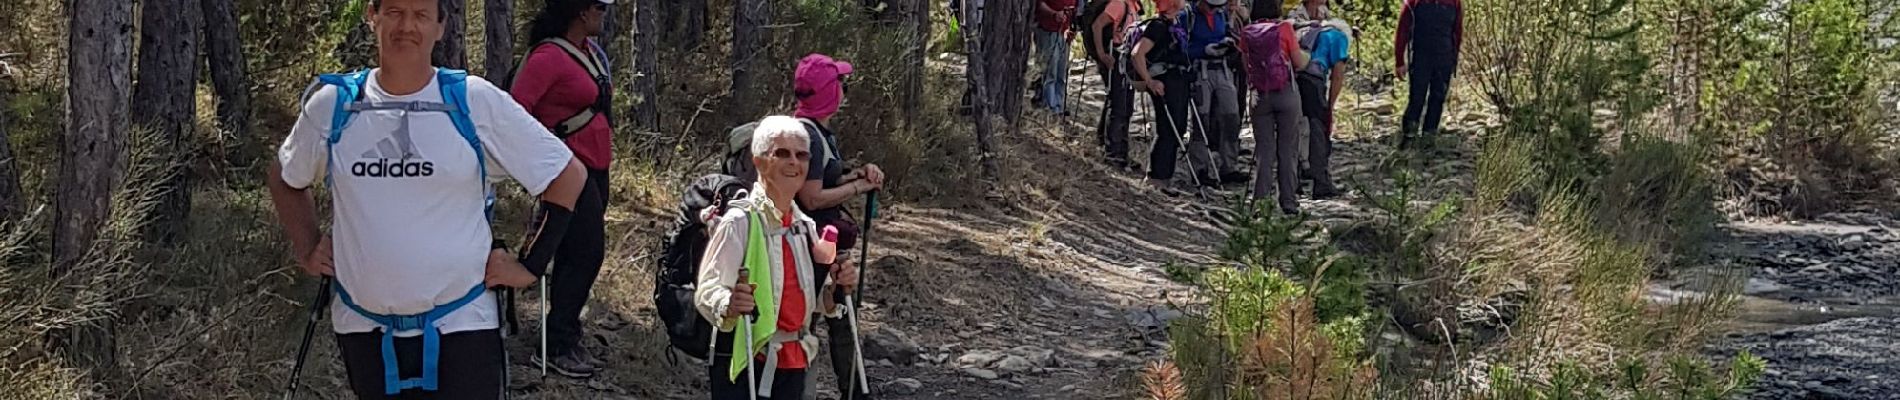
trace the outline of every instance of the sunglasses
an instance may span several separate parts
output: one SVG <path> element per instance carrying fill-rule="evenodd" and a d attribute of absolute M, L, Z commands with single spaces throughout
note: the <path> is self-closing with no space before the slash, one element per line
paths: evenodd
<path fill-rule="evenodd" d="M 781 148 L 769 153 L 772 158 L 779 159 L 795 159 L 802 162 L 809 161 L 811 157 L 811 152 L 807 151 L 794 151 L 789 149 Z"/>
<path fill-rule="evenodd" d="M 847 84 L 851 81 L 847 79 L 848 75 L 839 75 L 838 79 L 841 93 L 848 94 L 851 85 Z M 815 91 L 808 89 L 799 89 L 794 92 L 795 98 L 804 99 L 817 94 Z"/>

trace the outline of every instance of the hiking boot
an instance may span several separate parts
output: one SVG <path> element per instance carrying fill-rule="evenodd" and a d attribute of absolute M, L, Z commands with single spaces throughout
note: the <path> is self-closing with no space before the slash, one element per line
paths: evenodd
<path fill-rule="evenodd" d="M 1219 176 L 1219 180 L 1224 183 L 1245 183 L 1251 181 L 1252 177 L 1252 174 L 1245 172 L 1236 170 L 1222 173 Z"/>
<path fill-rule="evenodd" d="M 553 361 L 545 364 L 548 368 L 561 375 L 577 379 L 585 379 L 593 376 L 597 368 L 582 356 L 579 351 L 570 351 L 564 354 L 551 357 Z M 542 361 L 535 355 L 537 363 Z"/>
<path fill-rule="evenodd" d="M 1185 194 L 1185 193 L 1171 187 L 1170 183 L 1166 180 L 1148 178 L 1145 181 L 1149 187 L 1169 197 L 1179 197 Z"/>
<path fill-rule="evenodd" d="M 593 350 L 589 350 L 586 346 L 576 346 L 574 352 L 579 354 L 582 360 L 595 367 L 596 370 L 603 369 L 606 363 Z"/>
<path fill-rule="evenodd" d="M 1194 174 L 1193 182 L 1197 187 L 1212 188 L 1218 188 L 1221 182 L 1218 176 L 1210 171 L 1199 171 Z"/>

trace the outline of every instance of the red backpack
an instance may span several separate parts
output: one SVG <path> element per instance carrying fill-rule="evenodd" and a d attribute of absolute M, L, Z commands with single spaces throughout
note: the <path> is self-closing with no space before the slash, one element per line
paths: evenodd
<path fill-rule="evenodd" d="M 1290 29 L 1286 24 L 1274 21 L 1261 21 L 1246 26 L 1241 30 L 1240 35 L 1243 65 L 1248 76 L 1247 82 L 1256 91 L 1263 93 L 1279 92 L 1290 86 L 1292 69 L 1281 40 L 1281 29 Z"/>

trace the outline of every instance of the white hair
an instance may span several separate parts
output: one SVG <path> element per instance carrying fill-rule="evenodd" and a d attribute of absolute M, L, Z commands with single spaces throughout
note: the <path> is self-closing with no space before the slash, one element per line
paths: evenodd
<path fill-rule="evenodd" d="M 810 137 L 806 131 L 803 123 L 793 117 L 785 116 L 770 116 L 761 120 L 753 134 L 751 148 L 753 157 L 765 157 L 771 150 L 771 145 L 774 140 L 781 138 L 795 138 L 801 143 L 809 143 Z"/>

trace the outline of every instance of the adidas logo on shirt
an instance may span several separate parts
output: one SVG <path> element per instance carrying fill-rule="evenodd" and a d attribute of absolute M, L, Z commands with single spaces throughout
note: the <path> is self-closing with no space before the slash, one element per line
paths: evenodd
<path fill-rule="evenodd" d="M 361 159 L 351 165 L 350 173 L 355 177 L 388 178 L 427 177 L 434 175 L 434 165 L 432 161 L 420 159 L 413 145 L 402 132 L 396 134 L 379 142 L 376 148 L 362 154 Z"/>

